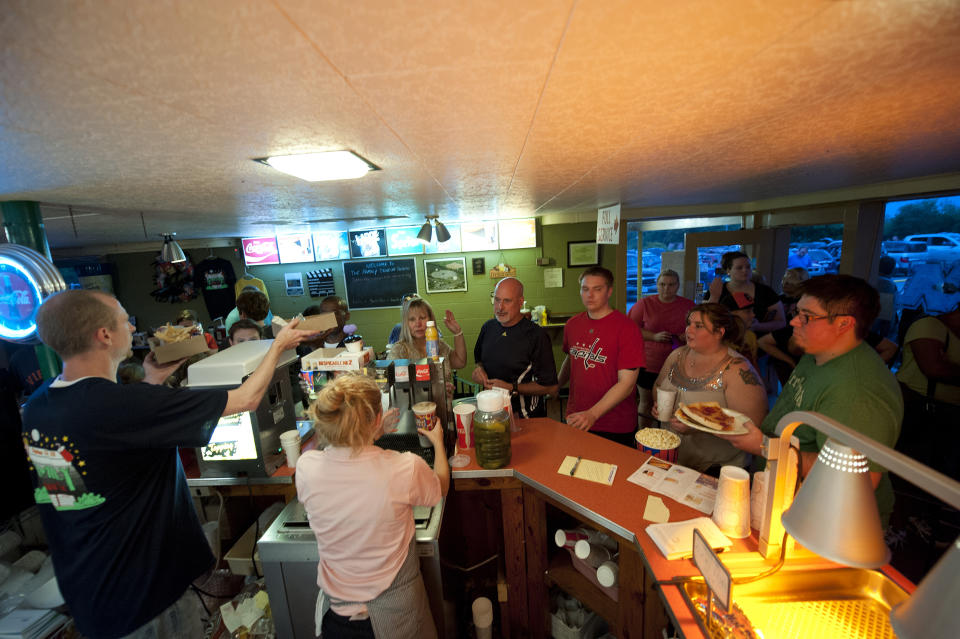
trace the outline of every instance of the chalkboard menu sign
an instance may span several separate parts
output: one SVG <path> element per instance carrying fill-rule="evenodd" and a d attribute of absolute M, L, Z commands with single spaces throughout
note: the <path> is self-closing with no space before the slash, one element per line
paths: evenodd
<path fill-rule="evenodd" d="M 343 262 L 348 304 L 349 310 L 393 307 L 400 307 L 402 298 L 406 293 L 418 292 L 416 261 L 413 257 L 401 259 L 383 259 L 363 261 L 347 261 Z"/>

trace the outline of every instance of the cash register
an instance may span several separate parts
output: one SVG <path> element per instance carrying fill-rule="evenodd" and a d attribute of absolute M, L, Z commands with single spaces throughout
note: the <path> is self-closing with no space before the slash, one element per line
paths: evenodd
<path fill-rule="evenodd" d="M 296 351 L 289 350 L 282 353 L 264 396 L 256 410 L 220 417 L 207 446 L 197 449 L 197 461 L 202 477 L 269 477 L 286 461 L 278 441 L 282 432 L 298 428 L 295 413 L 289 367 L 298 361 Z M 239 343 L 191 365 L 188 369 L 188 387 L 192 389 L 233 389 L 243 383 L 261 362 L 272 344 L 272 339 Z"/>

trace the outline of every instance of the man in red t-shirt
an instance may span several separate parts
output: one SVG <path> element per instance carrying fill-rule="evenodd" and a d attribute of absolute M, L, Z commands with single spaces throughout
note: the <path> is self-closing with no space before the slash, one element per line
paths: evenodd
<path fill-rule="evenodd" d="M 564 327 L 563 351 L 567 354 L 559 374 L 560 387 L 570 383 L 570 394 L 566 418 L 568 424 L 581 430 L 587 430 L 628 446 L 634 446 L 633 438 L 637 427 L 636 383 L 639 370 L 645 363 L 642 335 L 637 325 L 621 312 L 611 308 L 609 302 L 613 289 L 613 274 L 603 267 L 590 267 L 580 276 L 581 298 L 586 309 L 569 320 Z"/>

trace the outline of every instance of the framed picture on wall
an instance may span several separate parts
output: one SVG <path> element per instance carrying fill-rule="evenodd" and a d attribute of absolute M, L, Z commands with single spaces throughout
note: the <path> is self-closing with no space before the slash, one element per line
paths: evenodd
<path fill-rule="evenodd" d="M 599 264 L 599 245 L 594 241 L 573 241 L 567 243 L 568 254 L 567 267 L 594 266 Z"/>
<path fill-rule="evenodd" d="M 446 292 L 458 292 L 467 291 L 467 277 L 464 257 L 450 257 L 452 258 L 423 259 L 426 282 L 426 292 L 430 294 Z"/>

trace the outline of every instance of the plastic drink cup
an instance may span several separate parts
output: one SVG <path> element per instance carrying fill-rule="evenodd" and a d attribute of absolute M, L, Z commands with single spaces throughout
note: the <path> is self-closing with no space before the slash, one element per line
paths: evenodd
<path fill-rule="evenodd" d="M 455 416 L 457 432 L 457 448 L 464 449 L 473 447 L 472 424 L 473 416 L 477 406 L 467 403 L 462 403 L 454 407 L 453 410 Z"/>
<path fill-rule="evenodd" d="M 673 414 L 675 405 L 677 392 L 673 390 L 658 388 L 656 400 L 657 404 L 658 418 L 661 422 L 669 422 Z"/>
<path fill-rule="evenodd" d="M 286 455 L 287 466 L 291 467 L 295 467 L 299 457 L 301 444 L 299 433 L 297 430 L 286 431 L 280 435 L 280 441 L 281 447 Z"/>
<path fill-rule="evenodd" d="M 435 425 L 436 403 L 428 401 L 422 401 L 413 405 L 412 409 L 414 414 L 415 424 L 418 429 L 432 430 Z M 419 440 L 422 447 L 427 447 L 431 446 L 430 440 L 418 433 Z"/>

